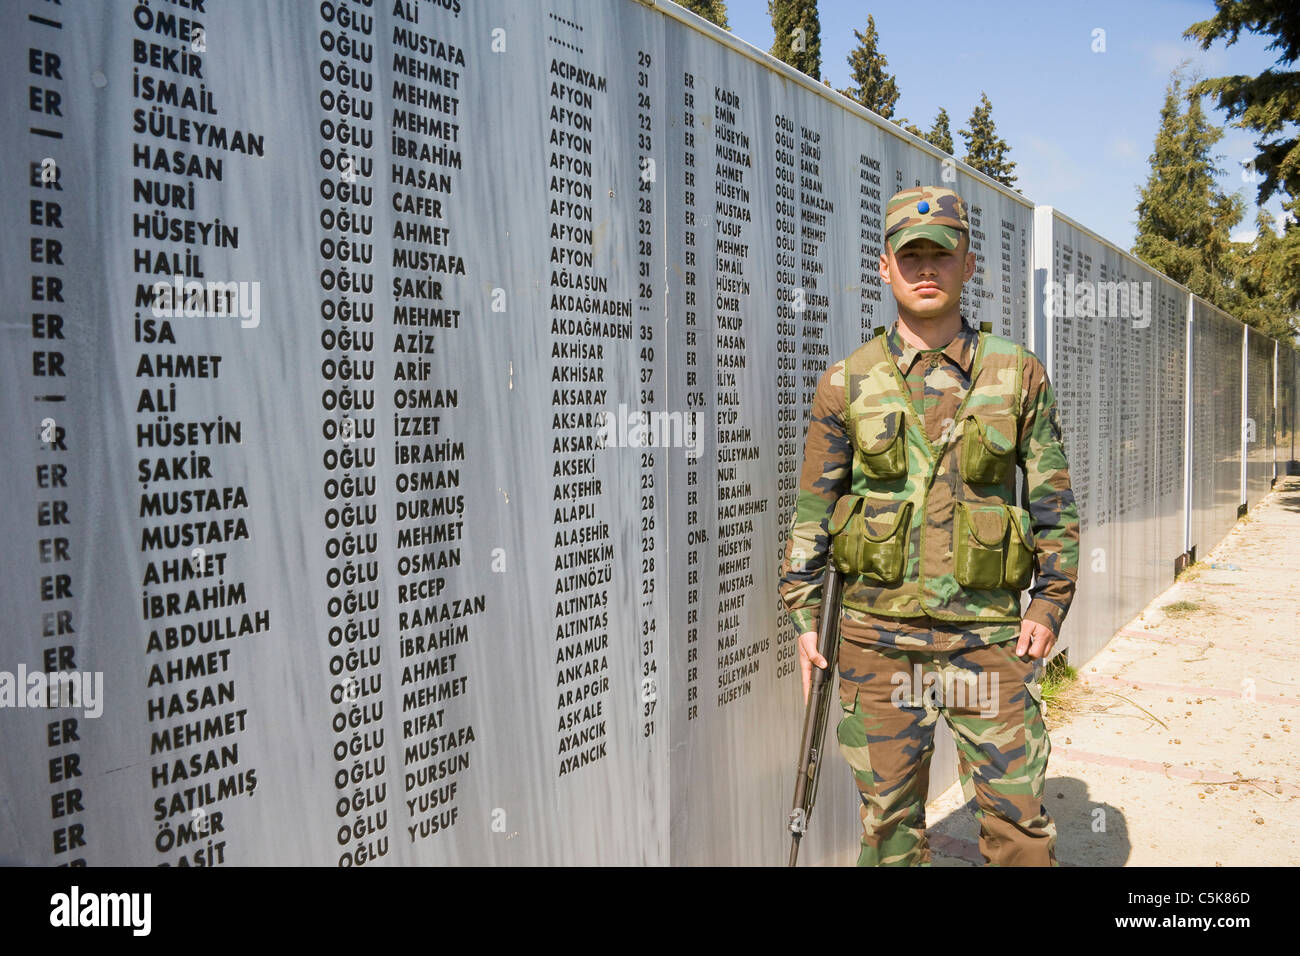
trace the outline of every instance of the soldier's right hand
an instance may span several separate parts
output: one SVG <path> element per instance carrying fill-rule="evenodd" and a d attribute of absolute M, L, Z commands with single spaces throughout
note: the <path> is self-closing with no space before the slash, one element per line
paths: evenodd
<path fill-rule="evenodd" d="M 818 632 L 814 630 L 803 633 L 799 636 L 798 641 L 802 683 L 804 702 L 807 703 L 810 693 L 812 674 L 812 667 L 815 663 L 821 669 L 828 668 L 828 662 L 817 650 Z"/>

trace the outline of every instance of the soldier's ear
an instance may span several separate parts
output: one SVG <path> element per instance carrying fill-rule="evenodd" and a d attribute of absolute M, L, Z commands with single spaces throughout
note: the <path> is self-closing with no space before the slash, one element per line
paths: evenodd
<path fill-rule="evenodd" d="M 880 258 L 879 274 L 883 283 L 890 284 L 890 267 L 886 252 L 882 250 Z"/>
<path fill-rule="evenodd" d="M 968 281 L 972 278 L 976 268 L 976 255 L 972 252 L 968 251 L 966 256 L 963 281 Z"/>

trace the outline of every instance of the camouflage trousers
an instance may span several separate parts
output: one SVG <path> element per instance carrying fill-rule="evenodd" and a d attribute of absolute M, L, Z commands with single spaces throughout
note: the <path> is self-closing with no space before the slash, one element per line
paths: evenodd
<path fill-rule="evenodd" d="M 842 638 L 838 649 L 842 716 L 836 729 L 840 748 L 851 768 L 861 797 L 862 839 L 858 865 L 930 865 L 925 813 L 935 729 L 941 713 L 955 736 L 963 794 L 977 803 L 980 851 L 990 865 L 1055 865 L 1056 828 L 1042 801 L 1050 745 L 1042 714 L 1036 663 L 1014 655 L 1019 625 L 936 625 L 935 644 L 946 645 L 959 629 L 969 638 L 999 641 L 943 651 L 891 648 L 893 634 L 872 645 Z"/>

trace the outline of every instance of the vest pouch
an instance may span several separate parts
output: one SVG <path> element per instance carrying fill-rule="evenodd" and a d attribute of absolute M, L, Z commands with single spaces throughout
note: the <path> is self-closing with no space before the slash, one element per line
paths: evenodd
<path fill-rule="evenodd" d="M 969 504 L 960 500 L 955 503 L 954 576 L 960 586 L 981 589 L 995 589 L 1003 586 L 1003 568 L 1007 548 L 1008 516 L 1004 504 Z"/>
<path fill-rule="evenodd" d="M 963 480 L 970 484 L 998 484 L 1002 482 L 1014 457 L 1014 420 L 1010 418 L 987 419 L 972 415 L 966 415 L 959 459 L 959 469 Z"/>
<path fill-rule="evenodd" d="M 859 495 L 844 495 L 837 500 L 828 523 L 828 534 L 833 538 L 838 535 L 846 526 L 850 517 L 859 511 L 865 499 Z"/>
<path fill-rule="evenodd" d="M 831 557 L 841 573 L 860 576 L 873 583 L 891 586 L 901 582 L 906 562 L 913 502 L 905 502 L 897 511 L 878 514 L 868 518 L 862 512 L 865 500 L 859 496 L 847 496 L 838 502 L 830 524 L 832 534 Z"/>
<path fill-rule="evenodd" d="M 868 478 L 878 480 L 891 480 L 905 477 L 907 473 L 906 431 L 903 411 L 895 410 L 880 416 L 859 419 L 856 424 L 859 458 L 863 472 Z"/>
<path fill-rule="evenodd" d="M 1005 567 L 1005 587 L 1016 590 L 1023 590 L 1031 583 L 1036 555 L 1031 516 L 1027 510 L 1015 506 L 1005 505 L 1009 515 L 1010 530 Z"/>

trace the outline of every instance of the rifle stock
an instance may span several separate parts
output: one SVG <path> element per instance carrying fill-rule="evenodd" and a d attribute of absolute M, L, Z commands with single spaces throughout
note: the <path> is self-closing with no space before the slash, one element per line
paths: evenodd
<path fill-rule="evenodd" d="M 806 706 L 793 806 L 789 819 L 789 828 L 792 835 L 789 866 L 795 866 L 801 837 L 806 828 L 814 801 L 822 762 L 822 754 L 830 703 L 834 696 L 834 682 L 838 641 L 842 577 L 828 554 L 818 632 L 818 651 L 828 664 L 826 670 L 813 665 L 809 697 Z"/>

